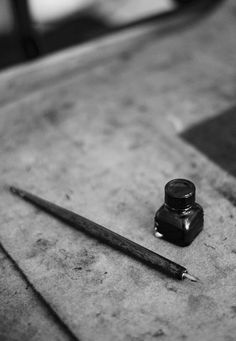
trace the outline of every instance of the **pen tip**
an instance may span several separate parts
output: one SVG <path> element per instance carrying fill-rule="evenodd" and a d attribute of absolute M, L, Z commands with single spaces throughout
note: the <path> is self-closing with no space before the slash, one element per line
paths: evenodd
<path fill-rule="evenodd" d="M 182 279 L 185 279 L 186 278 L 190 280 L 190 281 L 197 282 L 198 280 L 196 277 L 190 274 L 186 271 L 186 273 L 185 271 L 182 275 Z"/>

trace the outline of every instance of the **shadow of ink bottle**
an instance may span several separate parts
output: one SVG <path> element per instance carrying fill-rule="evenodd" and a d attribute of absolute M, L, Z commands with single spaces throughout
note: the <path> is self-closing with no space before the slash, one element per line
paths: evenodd
<path fill-rule="evenodd" d="M 195 186 L 191 181 L 184 179 L 175 179 L 168 182 L 165 187 L 165 202 L 156 213 L 154 223 L 155 237 L 161 237 L 179 246 L 188 246 L 200 232 L 203 228 L 204 215 L 202 207 L 195 202 L 195 196 L 196 190 Z"/>

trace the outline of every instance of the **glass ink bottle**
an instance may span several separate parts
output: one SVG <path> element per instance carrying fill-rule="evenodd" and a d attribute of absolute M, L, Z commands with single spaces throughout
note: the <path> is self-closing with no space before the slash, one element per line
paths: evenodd
<path fill-rule="evenodd" d="M 195 202 L 195 193 L 196 191 L 195 186 L 191 181 L 184 179 L 175 179 L 168 182 L 165 187 L 165 202 L 156 213 L 154 223 L 154 231 L 156 237 L 162 237 L 171 242 L 180 246 L 186 246 L 190 244 L 203 228 L 203 210 L 201 206 Z"/>

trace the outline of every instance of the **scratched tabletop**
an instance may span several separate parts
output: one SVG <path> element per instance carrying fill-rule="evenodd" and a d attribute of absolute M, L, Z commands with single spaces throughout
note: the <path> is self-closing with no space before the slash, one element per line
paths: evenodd
<path fill-rule="evenodd" d="M 0 75 L 0 211 L 0 270 L 0 340 L 79 340 L 83 341 L 122 340 L 221 340 L 236 341 L 236 104 L 235 100 L 236 88 L 236 3 L 228 0 L 204 20 L 160 37 L 151 29 L 112 43 L 105 41 L 74 49 L 29 65 L 17 67 Z M 200 279 L 197 283 L 174 280 L 96 241 L 51 217 L 9 193 L 5 186 L 13 184 L 89 218 L 179 263 Z M 155 212 L 163 202 L 163 188 L 166 182 L 179 176 L 193 181 L 197 188 L 197 201 L 203 206 L 205 214 L 204 229 L 189 247 L 182 248 L 153 237 L 153 220 Z"/>

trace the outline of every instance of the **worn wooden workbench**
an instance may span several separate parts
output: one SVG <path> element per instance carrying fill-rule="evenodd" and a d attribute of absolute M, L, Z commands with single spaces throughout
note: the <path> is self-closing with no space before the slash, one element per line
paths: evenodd
<path fill-rule="evenodd" d="M 236 339 L 236 177 L 236 120 L 235 111 L 236 71 L 235 67 L 236 49 L 236 3 L 228 0 L 210 17 L 198 24 L 161 39 L 151 30 L 111 45 L 107 43 L 75 50 L 28 66 L 17 68 L 0 76 L 0 139 L 1 209 L 0 240 L 2 245 L 0 260 L 0 336 L 1 340 L 128 340 L 222 340 L 231 341 Z M 185 266 L 201 280 L 197 283 L 175 281 L 95 241 L 50 217 L 8 193 L 3 185 L 13 183 L 86 216 Z M 205 209 L 205 229 L 189 247 L 181 248 L 154 238 L 152 234 L 154 212 L 163 201 L 163 186 L 170 178 L 187 177 L 196 183 L 199 201 Z"/>

